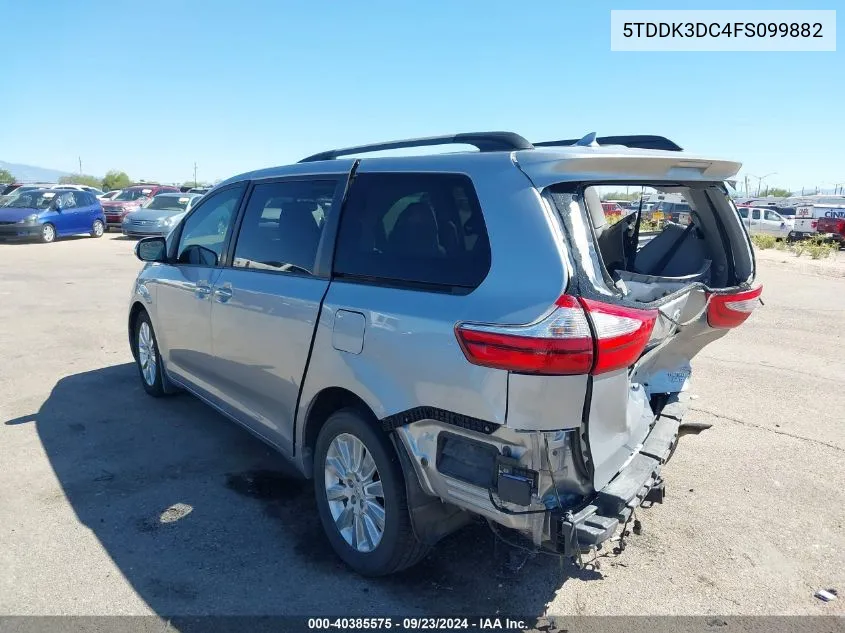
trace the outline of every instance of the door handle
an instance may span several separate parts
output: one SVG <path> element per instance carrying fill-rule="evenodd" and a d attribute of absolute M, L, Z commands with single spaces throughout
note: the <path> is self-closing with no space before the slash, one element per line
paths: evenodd
<path fill-rule="evenodd" d="M 215 288 L 214 292 L 214 296 L 217 301 L 221 303 L 227 302 L 233 295 L 233 289 L 229 285 Z"/>
<path fill-rule="evenodd" d="M 208 297 L 211 293 L 211 288 L 207 281 L 199 281 L 196 285 L 194 292 L 196 297 L 201 300 L 203 300 Z"/>

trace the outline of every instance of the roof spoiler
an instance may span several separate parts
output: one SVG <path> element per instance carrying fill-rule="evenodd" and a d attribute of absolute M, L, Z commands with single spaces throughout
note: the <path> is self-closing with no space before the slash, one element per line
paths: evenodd
<path fill-rule="evenodd" d="M 619 145 L 632 148 L 673 151 L 683 151 L 681 147 L 667 138 L 655 135 L 629 135 L 597 137 L 595 133 L 591 133 L 580 139 L 572 139 L 536 142 L 532 144 L 536 147 L 573 146 L 586 146 Z"/>

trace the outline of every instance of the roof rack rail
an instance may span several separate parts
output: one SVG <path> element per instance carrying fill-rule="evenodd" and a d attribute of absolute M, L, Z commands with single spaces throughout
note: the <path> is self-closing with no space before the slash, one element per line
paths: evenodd
<path fill-rule="evenodd" d="M 522 150 L 534 148 L 532 144 L 522 136 L 511 132 L 494 131 L 494 132 L 463 133 L 452 135 L 427 137 L 394 141 L 330 150 L 309 156 L 299 161 L 301 163 L 335 159 L 342 156 L 396 149 L 418 147 L 452 144 L 466 144 L 474 146 L 481 152 Z"/>
<path fill-rule="evenodd" d="M 632 148 L 674 151 L 683 151 L 681 147 L 667 138 L 655 135 L 629 135 L 597 137 L 592 133 L 580 139 L 574 139 L 537 142 L 532 144 L 537 147 L 558 146 L 593 145 L 620 145 Z"/>

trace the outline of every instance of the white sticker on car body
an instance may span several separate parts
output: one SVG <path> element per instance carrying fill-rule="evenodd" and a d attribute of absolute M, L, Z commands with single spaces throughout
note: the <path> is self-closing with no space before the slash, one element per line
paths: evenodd
<path fill-rule="evenodd" d="M 689 363 L 685 363 L 669 370 L 660 370 L 648 376 L 648 380 L 644 381 L 647 385 L 647 389 L 650 394 L 659 393 L 674 393 L 686 391 L 690 388 L 691 367 Z"/>

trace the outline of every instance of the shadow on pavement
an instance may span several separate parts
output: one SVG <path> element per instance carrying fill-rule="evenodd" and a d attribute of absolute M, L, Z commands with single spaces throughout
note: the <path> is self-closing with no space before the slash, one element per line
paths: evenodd
<path fill-rule="evenodd" d="M 189 395 L 154 400 L 143 393 L 134 364 L 124 364 L 69 376 L 59 381 L 37 413 L 6 421 L 6 426 L 34 423 L 49 460 L 78 519 L 92 531 L 131 586 L 157 614 L 164 616 L 214 614 L 237 615 L 430 615 L 440 613 L 483 615 L 501 613 L 540 615 L 573 568 L 562 568 L 556 558 L 542 556 L 529 560 L 513 578 L 499 578 L 493 535 L 485 525 L 472 525 L 442 541 L 418 567 L 388 578 L 366 579 L 351 572 L 335 557 L 322 533 L 310 483 L 295 477 L 283 458 L 236 425 Z M 578 578 L 602 577 L 598 572 L 577 572 Z"/>

